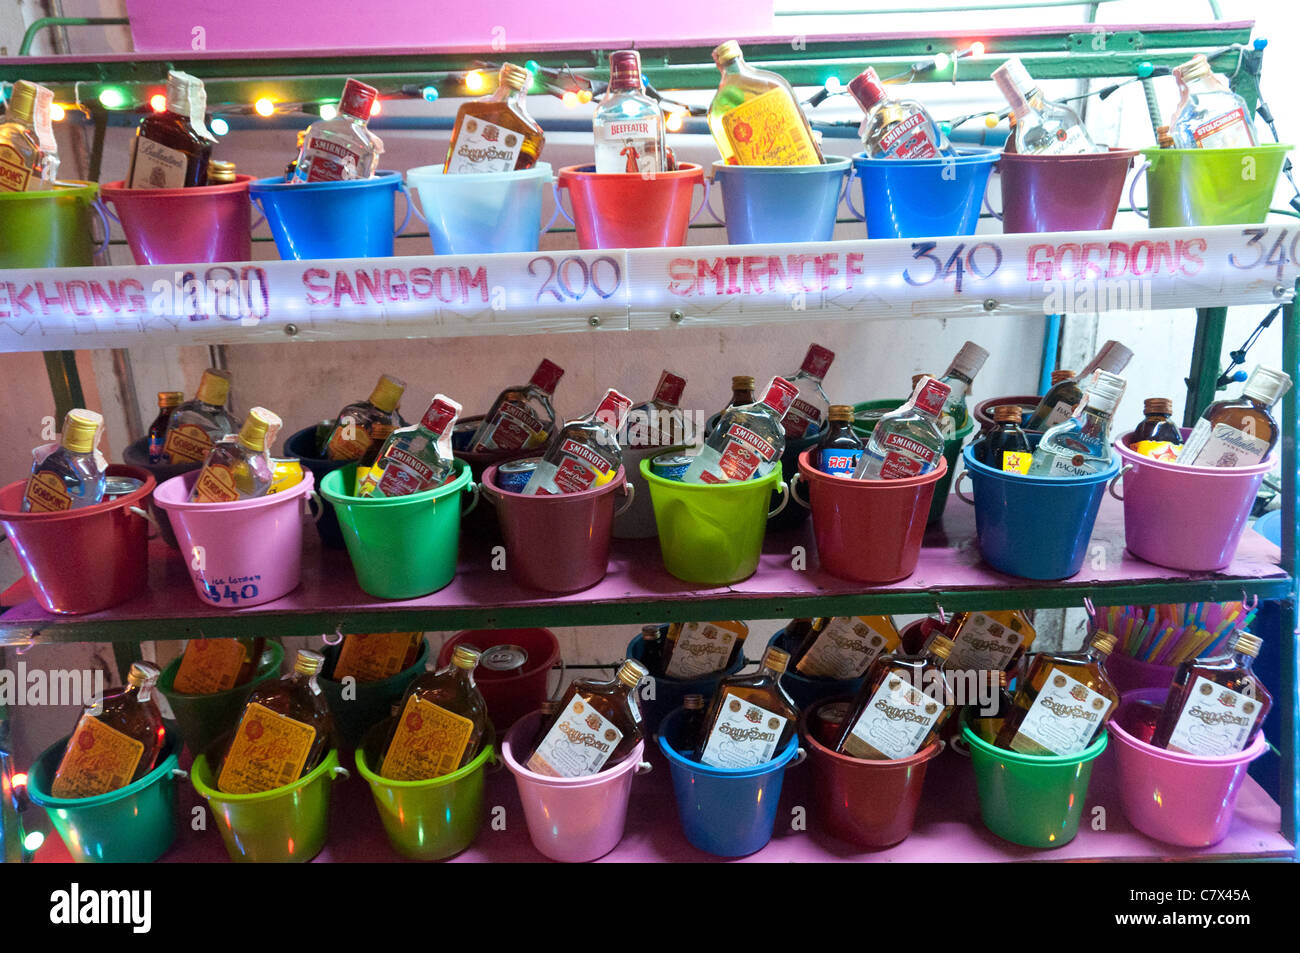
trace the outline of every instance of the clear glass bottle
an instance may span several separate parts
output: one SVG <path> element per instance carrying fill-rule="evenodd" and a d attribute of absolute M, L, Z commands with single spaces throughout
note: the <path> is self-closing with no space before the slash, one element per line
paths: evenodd
<path fill-rule="evenodd" d="M 676 446 L 686 442 L 686 424 L 680 405 L 686 382 L 684 378 L 665 369 L 662 373 L 653 396 L 650 400 L 632 407 L 628 413 L 626 423 L 626 447 Z"/>
<path fill-rule="evenodd" d="M 1183 440 L 1181 430 L 1172 419 L 1173 401 L 1167 398 L 1146 398 L 1144 402 L 1144 418 L 1134 430 L 1128 441 L 1134 451 L 1158 459 L 1169 462 L 1175 462 Z"/>
<path fill-rule="evenodd" d="M 445 483 L 456 471 L 452 448 L 452 432 L 461 412 L 461 404 L 442 394 L 437 394 L 418 424 L 395 431 L 387 439 L 378 455 L 374 466 L 357 482 L 356 495 L 363 497 L 392 497 L 409 495 L 432 489 Z"/>
<path fill-rule="evenodd" d="M 976 443 L 976 452 L 982 462 L 988 466 L 1004 472 L 1028 473 L 1032 461 L 1033 451 L 1025 434 L 1019 425 L 1022 418 L 1020 406 L 1011 404 L 997 406 L 994 410 L 995 428 L 980 442 Z"/>
<path fill-rule="evenodd" d="M 1192 429 L 1178 456 L 1178 463 L 1191 466 L 1229 468 L 1250 466 L 1262 462 L 1277 444 L 1281 432 L 1269 409 L 1292 387 L 1291 378 L 1286 373 L 1259 365 L 1252 372 L 1238 398 L 1218 401 L 1207 407 Z"/>
<path fill-rule="evenodd" d="M 754 767 L 772 760 L 788 743 L 797 726 L 798 708 L 780 684 L 781 675 L 785 672 L 790 658 L 789 653 L 770 645 L 766 650 L 757 673 L 732 675 L 719 683 L 705 718 L 695 753 L 696 760 L 713 767 L 739 769 Z"/>
<path fill-rule="evenodd" d="M 521 493 L 528 495 L 577 493 L 606 483 L 614 478 L 623 461 L 619 435 L 632 401 L 616 390 L 610 388 L 592 415 L 568 422 L 551 442 Z"/>
<path fill-rule="evenodd" d="M 869 760 L 894 760 L 909 757 L 930 743 L 955 708 L 943 671 L 953 644 L 943 636 L 935 636 L 919 654 L 894 653 L 877 658 L 868 669 L 866 679 L 851 705 L 835 750 L 851 757 Z"/>
<path fill-rule="evenodd" d="M 1094 143 L 1077 113 L 1067 105 L 1047 101 L 1019 58 L 1012 57 L 994 71 L 992 78 L 1012 108 L 1015 117 L 1014 132 L 1015 153 L 1028 155 L 1062 155 L 1105 151 Z"/>
<path fill-rule="evenodd" d="M 843 680 L 860 678 L 878 657 L 896 651 L 901 643 L 899 634 L 891 616 L 837 617 L 816 620 L 794 653 L 795 671 L 807 677 Z"/>
<path fill-rule="evenodd" d="M 543 130 L 528 112 L 525 101 L 531 75 L 527 70 L 506 62 L 500 70 L 498 87 L 492 95 L 460 105 L 444 165 L 444 174 L 507 172 L 532 168 L 538 160 L 545 141 Z"/>
<path fill-rule="evenodd" d="M 50 115 L 54 94 L 46 87 L 20 79 L 13 85 L 5 111 L 0 121 L 0 192 L 28 192 L 51 188 L 57 177 L 59 158 Z"/>
<path fill-rule="evenodd" d="M 175 464 L 204 462 L 215 444 L 238 431 L 240 424 L 226 407 L 232 378 L 228 371 L 210 368 L 204 371 L 194 399 L 183 403 L 176 408 L 168 423 L 164 446 L 163 462 Z"/>
<path fill-rule="evenodd" d="M 379 773 L 386 778 L 402 781 L 420 781 L 443 776 L 457 770 L 474 759 L 480 751 L 490 723 L 486 704 L 475 683 L 473 674 L 481 654 L 469 645 L 457 645 L 449 664 L 440 670 L 419 675 L 406 690 L 401 711 L 386 745 Z"/>
<path fill-rule="evenodd" d="M 384 150 L 383 141 L 366 126 L 378 95 L 377 89 L 350 77 L 346 82 L 334 119 L 318 119 L 308 127 L 289 181 L 298 182 L 338 181 L 372 178 L 380 157 Z"/>
<path fill-rule="evenodd" d="M 555 413 L 551 400 L 564 370 L 549 360 L 543 359 L 527 384 L 507 387 L 497 397 L 470 441 L 470 448 L 475 451 L 509 451 L 533 449 L 546 443 L 555 427 Z"/>
<path fill-rule="evenodd" d="M 1034 452 L 1028 473 L 1033 476 L 1068 477 L 1099 473 L 1109 465 L 1112 455 L 1110 429 L 1114 412 L 1124 392 L 1126 384 L 1124 379 L 1104 371 L 1096 371 L 1087 387 L 1084 400 L 1070 419 L 1045 431 Z"/>
<path fill-rule="evenodd" d="M 640 174 L 647 177 L 666 170 L 665 123 L 663 111 L 657 102 L 646 95 L 639 53 L 634 50 L 613 51 L 609 57 L 610 78 L 607 90 L 597 106 L 593 120 L 595 143 L 595 171 L 600 174 L 613 173 Z"/>
<path fill-rule="evenodd" d="M 1195 755 L 1223 757 L 1243 750 L 1254 741 L 1271 707 L 1271 695 L 1253 671 L 1253 663 L 1262 645 L 1262 639 L 1245 632 L 1234 635 L 1225 654 L 1188 660 L 1179 666 L 1151 740 L 1153 746 Z"/>
<path fill-rule="evenodd" d="M 967 400 L 974 379 L 988 358 L 989 352 L 973 342 L 967 341 L 958 352 L 940 380 L 949 386 L 950 391 L 939 418 L 940 428 L 946 438 L 952 437 L 968 423 L 970 418 Z"/>
<path fill-rule="evenodd" d="M 99 714 L 88 708 L 79 718 L 51 783 L 50 793 L 57 798 L 86 798 L 116 790 L 146 775 L 154 769 L 165 739 L 164 722 L 153 693 L 160 672 L 148 662 L 136 662 L 131 665 L 125 687 L 107 693 L 101 701 Z"/>
<path fill-rule="evenodd" d="M 644 666 L 632 659 L 625 659 L 612 681 L 582 678 L 574 679 L 562 697 L 555 713 L 541 730 L 541 739 L 525 764 L 529 770 L 551 777 L 584 777 L 612 767 L 624 760 L 643 738 L 642 717 L 636 693 L 637 686 L 648 674 Z"/>
<path fill-rule="evenodd" d="M 779 461 L 785 446 L 785 434 L 782 421 L 798 393 L 796 387 L 784 378 L 779 376 L 770 381 L 762 401 L 727 408 L 682 477 L 683 482 L 713 484 L 742 481 L 764 477 Z"/>
<path fill-rule="evenodd" d="M 821 385 L 835 357 L 832 351 L 815 343 L 810 346 L 798 371 L 783 377 L 798 388 L 798 394 L 782 421 L 787 439 L 795 440 L 814 435 L 826 422 L 830 402 Z"/>
<path fill-rule="evenodd" d="M 709 127 L 723 159 L 731 165 L 815 165 L 824 162 L 819 145 L 789 83 L 776 73 L 747 66 L 737 41 L 727 41 L 713 50 L 713 58 L 721 72 L 720 85 L 708 108 Z"/>
<path fill-rule="evenodd" d="M 953 154 L 947 138 L 922 104 L 911 98 L 893 98 L 872 67 L 868 67 L 848 84 L 848 89 L 866 115 L 859 129 L 867 157 L 920 159 Z"/>
<path fill-rule="evenodd" d="M 163 462 L 165 440 L 169 422 L 174 412 L 184 400 L 183 392 L 178 391 L 158 392 L 158 401 L 159 413 L 150 426 L 147 435 L 147 450 L 150 463 L 157 464 Z"/>
<path fill-rule="evenodd" d="M 1133 355 L 1132 351 L 1117 341 L 1108 340 L 1081 373 L 1068 380 L 1054 383 L 1023 427 L 1027 431 L 1043 432 L 1071 417 L 1083 397 L 1083 384 L 1089 380 L 1094 372 L 1102 370 L 1118 376 L 1126 368 Z"/>
<path fill-rule="evenodd" d="M 332 460 L 363 460 L 375 445 L 381 446 L 401 423 L 398 410 L 406 385 L 401 379 L 389 374 L 382 374 L 368 399 L 352 403 L 344 407 L 336 417 L 336 423 L 323 449 L 326 457 Z"/>
<path fill-rule="evenodd" d="M 280 418 L 265 408 L 256 407 L 251 410 L 236 439 L 222 441 L 213 448 L 192 488 L 189 498 L 191 502 L 228 502 L 267 495 L 274 481 L 273 466 L 269 452 L 282 424 Z"/>
<path fill-rule="evenodd" d="M 181 71 L 169 71 L 166 88 L 166 107 L 164 111 L 147 113 L 137 125 L 126 183 L 127 188 L 168 189 L 206 186 L 208 182 L 211 153 L 217 139 L 207 128 L 205 121 L 206 93 L 202 80 Z"/>
<path fill-rule="evenodd" d="M 853 407 L 849 405 L 831 405 L 829 409 L 829 422 L 818 444 L 816 454 L 816 466 L 823 473 L 851 478 L 866 445 L 853 429 Z"/>
<path fill-rule="evenodd" d="M 1169 123 L 1169 134 L 1177 148 L 1236 148 L 1257 146 L 1258 141 L 1247 105 L 1212 69 L 1204 54 L 1196 54 L 1191 60 L 1174 68 L 1172 72 L 1178 84 L 1180 97 Z"/>
<path fill-rule="evenodd" d="M 228 690 L 251 680 L 263 654 L 265 641 L 264 637 L 243 636 L 235 638 L 199 638 L 189 639 L 173 682 L 176 693 L 206 695 Z"/>
<path fill-rule="evenodd" d="M 59 444 L 56 449 L 34 463 L 25 490 L 22 503 L 22 512 L 55 512 L 95 505 L 103 500 L 106 481 L 105 467 L 96 449 L 104 418 L 94 411 L 78 408 L 70 411 L 65 418 Z"/>
<path fill-rule="evenodd" d="M 874 428 L 853 475 L 855 479 L 902 479 L 921 475 L 935 468 L 943 456 L 945 441 L 938 419 L 949 394 L 948 385 L 926 375 L 916 386 L 910 399 L 899 408 L 882 416 Z"/>
<path fill-rule="evenodd" d="M 1044 755 L 1072 755 L 1085 751 L 1119 705 L 1120 696 L 1105 670 L 1105 661 L 1116 645 L 1115 636 L 1099 631 L 1080 652 L 1043 652 L 1032 655 L 1024 675 L 1018 679 L 1011 712 L 1004 720 L 996 741 L 997 746 L 1022 753 Z"/>

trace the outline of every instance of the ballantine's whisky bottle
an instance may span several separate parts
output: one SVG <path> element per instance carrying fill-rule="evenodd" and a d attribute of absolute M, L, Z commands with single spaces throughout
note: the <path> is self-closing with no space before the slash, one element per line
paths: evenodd
<path fill-rule="evenodd" d="M 5 113 L 0 121 L 0 192 L 27 192 L 52 188 L 57 176 L 59 160 L 51 123 L 52 90 L 21 79 L 13 85 Z"/>
<path fill-rule="evenodd" d="M 398 409 L 406 384 L 391 374 L 382 374 L 368 399 L 349 404 L 340 411 L 324 449 L 328 460 L 363 460 L 372 447 L 380 447 L 399 424 Z"/>
<path fill-rule="evenodd" d="M 1241 397 L 1214 402 L 1208 407 L 1197 422 L 1179 454 L 1178 463 L 1191 466 L 1230 468 L 1251 466 L 1264 460 L 1276 444 L 1280 435 L 1280 430 L 1269 409 L 1291 388 L 1292 381 L 1286 373 L 1258 365 L 1245 383 Z"/>
<path fill-rule="evenodd" d="M 1254 741 L 1271 706 L 1272 697 L 1251 668 L 1263 641 L 1243 631 L 1234 637 L 1224 654 L 1185 661 L 1180 665 L 1151 741 L 1154 746 L 1195 755 L 1222 757 L 1244 750 Z"/>
<path fill-rule="evenodd" d="M 126 687 L 110 693 L 103 699 L 100 713 L 85 712 L 78 721 L 51 784 L 51 794 L 57 798 L 81 798 L 95 796 L 119 789 L 149 773 L 154 768 L 165 738 L 164 723 L 152 693 L 160 672 L 149 663 L 137 662 L 130 667 Z"/>
<path fill-rule="evenodd" d="M 917 656 L 898 653 L 879 657 L 868 670 L 866 679 L 849 710 L 836 751 L 857 758 L 872 760 L 899 759 L 909 757 L 930 743 L 954 709 L 943 671 L 953 644 L 943 636 L 936 636 Z"/>
<path fill-rule="evenodd" d="M 525 101 L 531 75 L 527 70 L 506 62 L 500 69 L 498 88 L 490 96 L 462 104 L 458 110 L 444 166 L 444 174 L 507 172 L 534 168 L 545 141 L 543 130 L 528 112 Z"/>
<path fill-rule="evenodd" d="M 794 733 L 798 717 L 797 706 L 781 686 L 780 678 L 789 663 L 789 653 L 770 645 L 766 650 L 758 671 L 752 674 L 730 676 L 719 684 L 705 719 L 695 755 L 696 759 L 707 765 L 724 768 L 749 768 L 768 762 L 782 750 Z"/>
<path fill-rule="evenodd" d="M 275 481 L 269 450 L 281 426 L 280 418 L 265 408 L 254 407 L 236 439 L 221 442 L 212 449 L 191 491 L 190 502 L 229 502 L 266 495 Z"/>
<path fill-rule="evenodd" d="M 624 760 L 642 738 L 642 717 L 636 694 L 637 686 L 648 674 L 644 666 L 631 658 L 621 664 L 614 680 L 608 681 L 581 678 L 573 680 L 562 697 L 556 712 L 542 728 L 540 741 L 525 764 L 531 771 L 552 777 L 579 777 L 588 776 L 613 766 Z"/>
<path fill-rule="evenodd" d="M 126 184 L 128 188 L 171 189 L 204 186 L 208 184 L 211 153 L 216 140 L 205 124 L 206 94 L 202 81 L 184 72 L 168 71 L 165 111 L 144 115 L 137 127 Z"/>
<path fill-rule="evenodd" d="M 721 72 L 719 88 L 708 109 L 708 123 L 723 160 L 732 165 L 817 165 L 824 161 L 814 135 L 789 83 L 776 73 L 751 67 L 745 63 L 739 43 L 728 41 L 714 49 L 713 57 Z"/>
<path fill-rule="evenodd" d="M 241 425 L 226 407 L 232 378 L 228 371 L 211 368 L 204 371 L 195 398 L 179 405 L 172 414 L 167 426 L 162 462 L 175 464 L 204 462 L 214 445 L 225 437 L 235 434 Z"/>
<path fill-rule="evenodd" d="M 481 654 L 472 647 L 461 645 L 455 648 L 449 665 L 435 672 L 426 672 L 415 679 L 405 693 L 401 711 L 387 745 L 379 774 L 386 778 L 405 781 L 425 780 L 449 774 L 473 760 L 478 754 L 490 723 L 486 704 L 474 681 L 473 673 Z"/>
<path fill-rule="evenodd" d="M 1105 672 L 1104 661 L 1116 645 L 1115 636 L 1099 631 L 1081 652 L 1041 653 L 1031 656 L 1028 668 L 1018 680 L 1013 709 L 1005 720 L 996 741 L 999 747 L 1030 754 L 1047 755 L 1073 755 L 1085 750 L 1108 721 L 1120 702 L 1119 693 Z"/>

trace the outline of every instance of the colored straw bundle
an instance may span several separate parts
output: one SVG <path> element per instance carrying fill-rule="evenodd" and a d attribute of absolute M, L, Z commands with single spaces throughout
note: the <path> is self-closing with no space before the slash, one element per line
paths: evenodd
<path fill-rule="evenodd" d="M 1241 602 L 1099 607 L 1091 622 L 1092 629 L 1106 631 L 1116 636 L 1122 652 L 1140 661 L 1162 665 L 1175 666 L 1186 660 L 1223 652 L 1234 633 L 1248 628 L 1255 617 L 1257 609 L 1253 606 L 1249 609 Z"/>

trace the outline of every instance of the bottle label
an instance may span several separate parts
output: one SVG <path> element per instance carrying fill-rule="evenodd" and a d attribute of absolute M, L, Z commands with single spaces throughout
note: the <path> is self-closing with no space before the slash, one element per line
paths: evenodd
<path fill-rule="evenodd" d="M 1224 468 L 1245 467 L 1260 463 L 1268 453 L 1269 442 L 1223 423 L 1213 425 L 1203 417 L 1197 422 L 1178 456 L 1178 462 L 1192 466 Z"/>
<path fill-rule="evenodd" d="M 459 768 L 474 732 L 474 723 L 470 720 L 412 694 L 407 701 L 380 770 L 382 777 L 400 781 L 426 780 L 450 774 Z"/>
<path fill-rule="evenodd" d="M 25 161 L 20 153 L 8 144 L 0 143 L 0 191 L 9 192 L 22 192 L 33 190 L 33 185 L 37 186 L 41 185 L 39 176 L 34 175 L 34 168 Z"/>
<path fill-rule="evenodd" d="M 1003 671 L 1029 636 L 1033 634 L 1033 629 L 1016 617 L 1004 621 L 982 612 L 971 612 L 953 637 L 953 647 L 944 668 L 953 671 Z"/>
<path fill-rule="evenodd" d="M 545 776 L 570 778 L 588 776 L 599 772 L 623 738 L 622 732 L 580 695 L 575 694 L 566 708 L 557 719 L 526 764 L 530 770 Z"/>
<path fill-rule="evenodd" d="M 1033 754 L 1071 755 L 1079 753 L 1088 747 L 1112 705 L 1109 699 L 1058 669 L 1052 669 L 1010 744 L 1012 750 Z"/>
<path fill-rule="evenodd" d="M 143 743 L 104 723 L 90 713 L 82 715 L 70 740 L 51 786 L 51 794 L 57 798 L 79 798 L 96 796 L 124 787 L 131 782 L 144 751 Z"/>
<path fill-rule="evenodd" d="M 245 645 L 237 639 L 223 638 L 210 639 L 202 638 L 189 640 L 174 680 L 174 691 L 185 694 L 205 695 L 227 690 L 234 687 L 248 655 Z"/>
<path fill-rule="evenodd" d="M 309 135 L 298 162 L 299 170 L 305 170 L 304 182 L 355 180 L 362 177 L 361 172 L 366 162 L 366 158 L 359 149 L 351 148 L 343 143 L 321 135 Z"/>
<path fill-rule="evenodd" d="M 830 475 L 852 476 L 863 453 L 862 449 L 847 449 L 838 448 L 821 450 L 820 463 L 821 471 Z"/>
<path fill-rule="evenodd" d="M 196 462 L 201 463 L 205 461 L 213 446 L 211 437 L 204 429 L 192 424 L 184 424 L 168 430 L 164 445 L 164 451 L 169 463 L 175 464 Z"/>
<path fill-rule="evenodd" d="M 383 496 L 392 497 L 408 495 L 431 489 L 440 484 L 440 476 L 447 471 L 438 469 L 400 446 L 395 444 L 388 449 L 383 458 L 383 471 L 378 483 L 378 489 Z"/>
<path fill-rule="evenodd" d="M 776 456 L 775 446 L 743 425 L 733 423 L 728 428 L 726 442 L 721 452 L 718 468 L 725 474 L 726 480 L 706 471 L 701 474 L 701 481 L 709 483 L 741 482 L 750 479 L 762 463 L 774 460 Z"/>
<path fill-rule="evenodd" d="M 796 398 L 783 419 L 783 424 L 786 436 L 791 439 L 798 439 L 818 431 L 824 416 L 822 411 L 816 406 L 802 398 Z"/>
<path fill-rule="evenodd" d="M 899 675 L 892 673 L 886 676 L 853 726 L 844 746 L 844 753 L 853 757 L 877 759 L 901 759 L 915 754 L 943 717 L 946 707 Z"/>
<path fill-rule="evenodd" d="M 1060 401 L 1051 409 L 1043 426 L 1044 431 L 1068 420 L 1073 415 L 1074 405 L 1064 401 Z"/>
<path fill-rule="evenodd" d="M 1162 462 L 1177 462 L 1181 446 L 1168 441 L 1143 440 L 1132 444 L 1132 449 L 1139 454 L 1145 455 Z"/>
<path fill-rule="evenodd" d="M 1083 127 L 1073 123 L 1068 126 L 1058 126 L 1054 133 L 1047 134 L 1037 144 L 1039 148 L 1030 150 L 1033 154 L 1048 155 L 1076 154 L 1092 151 L 1092 145 Z"/>
<path fill-rule="evenodd" d="M 786 718 L 729 692 L 724 695 L 716 720 L 711 729 L 700 760 L 707 765 L 720 768 L 740 769 L 758 766 L 771 760 L 787 722 Z"/>
<path fill-rule="evenodd" d="M 564 438 L 559 447 L 560 458 L 551 481 L 559 493 L 563 494 L 580 492 L 607 483 L 613 476 L 617 468 L 594 448 L 570 438 Z M 535 473 L 534 478 L 539 479 L 540 469 Z M 541 493 L 549 492 L 542 488 Z"/>
<path fill-rule="evenodd" d="M 900 639 L 889 620 L 883 616 L 862 616 L 858 617 L 836 617 L 827 622 L 812 644 L 795 665 L 796 671 L 804 676 L 845 680 L 859 678 L 878 656 L 896 649 Z"/>
<path fill-rule="evenodd" d="M 327 458 L 334 460 L 360 460 L 375 441 L 368 428 L 357 423 L 344 424 L 340 422 L 335 427 L 330 436 L 326 449 Z"/>
<path fill-rule="evenodd" d="M 1220 757 L 1243 751 L 1263 707 L 1251 695 L 1233 691 L 1199 675 L 1192 685 L 1169 739 L 1167 749 L 1195 755 Z"/>
<path fill-rule="evenodd" d="M 64 481 L 57 473 L 43 471 L 32 475 L 27 483 L 25 498 L 30 512 L 57 512 L 70 509 L 74 503 Z"/>
<path fill-rule="evenodd" d="M 185 187 L 189 158 L 186 153 L 138 135 L 134 144 L 134 155 L 129 188 L 172 189 Z"/>
<path fill-rule="evenodd" d="M 879 479 L 904 479 L 927 472 L 935 466 L 942 450 L 931 448 L 903 434 L 895 432 L 886 432 L 878 441 L 885 451 L 883 455 L 871 454 L 881 460 Z"/>
<path fill-rule="evenodd" d="M 316 738 L 316 728 L 275 712 L 257 702 L 250 702 L 244 712 L 219 775 L 217 786 L 220 791 L 233 794 L 265 792 L 292 783 L 300 777 Z"/>
<path fill-rule="evenodd" d="M 930 158 L 940 155 L 932 121 L 922 112 L 915 112 L 906 118 L 888 127 L 878 139 L 878 155 L 896 158 Z"/>
<path fill-rule="evenodd" d="M 597 162 L 596 173 L 651 174 L 663 170 L 662 158 L 658 154 L 659 131 L 656 124 L 647 118 L 599 124 L 595 127 L 595 137 Z"/>
<path fill-rule="evenodd" d="M 521 134 L 476 117 L 466 116 L 452 147 L 452 153 L 446 172 L 450 174 L 507 172 L 514 171 L 525 140 Z"/>
<path fill-rule="evenodd" d="M 1238 107 L 1226 113 L 1195 127 L 1191 132 L 1198 148 L 1232 148 L 1251 147 L 1255 144 L 1244 109 Z"/>
<path fill-rule="evenodd" d="M 413 643 L 421 633 L 403 632 L 399 633 L 346 634 L 331 678 L 338 682 L 350 676 L 360 683 L 378 681 L 392 676 L 403 670 L 405 661 Z"/>
<path fill-rule="evenodd" d="M 672 646 L 668 664 L 664 672 L 667 677 L 686 680 L 694 679 L 726 670 L 733 648 L 738 638 L 743 638 L 748 632 L 747 626 L 738 622 L 689 622 L 681 625 Z"/>
<path fill-rule="evenodd" d="M 816 149 L 809 135 L 798 105 L 785 88 L 776 87 L 733 109 L 722 116 L 722 125 L 739 165 L 813 165 L 821 163 Z"/>
<path fill-rule="evenodd" d="M 157 463 L 162 462 L 162 456 L 164 452 L 164 440 L 165 434 L 151 432 L 148 437 L 147 452 L 151 463 Z"/>
<path fill-rule="evenodd" d="M 496 416 L 490 423 L 476 443 L 474 449 L 479 451 L 490 450 L 510 451 L 535 448 L 545 442 L 549 434 L 542 421 L 524 404 L 508 401 L 500 406 Z"/>
<path fill-rule="evenodd" d="M 193 501 L 209 503 L 231 502 L 239 499 L 239 493 L 232 470 L 226 465 L 215 464 L 204 468 L 194 486 Z"/>
<path fill-rule="evenodd" d="M 1015 451 L 1003 451 L 1000 471 L 1018 473 L 1024 475 L 1028 474 L 1033 456 L 1031 452 Z"/>

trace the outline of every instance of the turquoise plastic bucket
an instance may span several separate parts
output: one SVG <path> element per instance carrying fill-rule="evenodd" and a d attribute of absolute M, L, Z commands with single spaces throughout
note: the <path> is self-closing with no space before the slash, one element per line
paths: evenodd
<path fill-rule="evenodd" d="M 849 158 L 830 156 L 821 165 L 781 166 L 728 165 L 723 159 L 713 162 L 712 177 L 721 188 L 728 242 L 734 244 L 778 243 L 828 241 L 832 239 L 838 210 L 850 173 Z"/>
<path fill-rule="evenodd" d="M 542 232 L 542 196 L 550 191 L 554 178 L 550 164 L 539 162 L 533 168 L 508 172 L 444 175 L 441 165 L 422 166 L 406 172 L 407 183 L 416 190 L 435 253 L 441 255 L 498 253 L 537 251 Z"/>
<path fill-rule="evenodd" d="M 860 152 L 853 159 L 854 175 L 859 183 L 865 211 L 860 213 L 852 201 L 852 184 L 848 190 L 848 202 L 853 213 L 866 223 L 868 238 L 907 238 L 974 234 L 989 176 L 1001 153 L 987 151 L 924 159 L 871 158 Z"/>
<path fill-rule="evenodd" d="M 398 171 L 378 171 L 373 178 L 333 182 L 286 183 L 282 176 L 259 179 L 249 185 L 250 196 L 263 214 L 272 232 L 281 260 L 391 257 L 394 253 L 394 238 L 405 228 L 410 216 L 409 194 Z M 400 226 L 393 228 L 395 197 L 399 191 L 407 198 L 406 209 Z"/>

